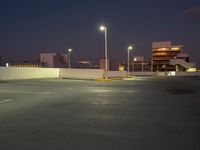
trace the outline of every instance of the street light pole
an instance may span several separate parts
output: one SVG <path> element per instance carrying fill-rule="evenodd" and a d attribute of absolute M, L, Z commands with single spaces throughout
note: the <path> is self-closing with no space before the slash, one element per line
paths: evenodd
<path fill-rule="evenodd" d="M 71 59 L 70 61 L 71 57 L 70 55 L 72 50 L 73 49 L 68 49 L 68 67 L 70 70 L 71 66 Z"/>
<path fill-rule="evenodd" d="M 108 43 L 107 32 L 107 28 L 104 26 L 100 26 L 100 30 L 103 31 L 104 31 L 105 37 L 105 62 L 104 60 L 105 64 L 105 78 L 107 81 L 108 77 Z"/>
<path fill-rule="evenodd" d="M 133 48 L 132 46 L 129 46 L 128 49 L 127 53 L 128 51 L 128 56 L 127 60 L 128 58 L 127 63 L 127 77 L 129 77 L 130 67 L 130 50 L 134 49 Z"/>

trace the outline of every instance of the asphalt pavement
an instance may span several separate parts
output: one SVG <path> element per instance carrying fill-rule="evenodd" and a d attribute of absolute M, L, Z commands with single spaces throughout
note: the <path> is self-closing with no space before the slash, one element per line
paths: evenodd
<path fill-rule="evenodd" d="M 200 78 L 196 77 L 138 77 L 132 81 L 120 81 L 104 82 L 75 80 L 49 79 L 19 80 L 13 81 L 0 81 L 0 150 L 148 150 L 200 150 Z"/>

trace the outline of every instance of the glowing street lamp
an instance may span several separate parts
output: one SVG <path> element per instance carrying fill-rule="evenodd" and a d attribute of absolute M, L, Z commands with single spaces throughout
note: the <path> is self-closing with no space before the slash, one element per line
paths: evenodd
<path fill-rule="evenodd" d="M 108 79 L 108 46 L 107 42 L 108 44 L 107 33 L 107 28 L 104 26 L 100 26 L 100 30 L 103 31 L 104 31 L 105 37 L 105 79 Z"/>
<path fill-rule="evenodd" d="M 69 60 L 68 65 L 69 70 L 71 67 L 71 59 L 70 61 L 71 57 L 70 59 L 71 56 L 70 55 L 72 51 L 72 49 L 68 49 L 68 62 Z"/>
<path fill-rule="evenodd" d="M 128 48 L 128 56 L 127 60 L 128 58 L 127 63 L 127 75 L 129 78 L 130 65 L 130 51 L 134 49 L 132 48 L 134 47 L 130 46 Z"/>

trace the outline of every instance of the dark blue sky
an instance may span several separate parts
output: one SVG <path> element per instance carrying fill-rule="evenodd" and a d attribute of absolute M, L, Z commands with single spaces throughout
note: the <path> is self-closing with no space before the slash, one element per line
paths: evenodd
<path fill-rule="evenodd" d="M 183 44 L 185 52 L 189 53 L 193 61 L 200 63 L 200 0 L 125 0 L 66 0 L 1 0 L 0 5 L 0 54 L 4 59 L 11 60 L 35 60 L 39 58 L 39 53 L 44 52 L 56 52 L 61 53 L 65 52 L 67 48 L 74 48 L 72 56 L 74 60 L 81 59 L 90 59 L 92 60 L 102 58 L 104 54 L 104 36 L 99 30 L 99 26 L 103 23 L 108 26 L 109 42 L 109 56 L 111 59 L 126 60 L 127 46 L 132 43 L 137 46 L 133 54 L 138 55 L 143 55 L 150 59 L 151 53 L 151 43 L 154 41 L 160 41 L 171 40 L 175 44 Z"/>

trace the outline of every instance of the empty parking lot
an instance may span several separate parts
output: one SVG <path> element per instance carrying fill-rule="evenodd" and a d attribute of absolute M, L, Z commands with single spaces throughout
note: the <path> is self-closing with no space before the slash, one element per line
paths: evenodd
<path fill-rule="evenodd" d="M 105 82 L 52 79 L 22 80 L 0 82 L 0 149 L 5 150 L 28 150 L 43 149 L 53 150 L 57 149 L 72 150 L 134 150 L 148 149 L 157 150 L 189 150 L 200 150 L 200 78 L 166 77 L 138 77 L 132 81 L 121 81 Z"/>

